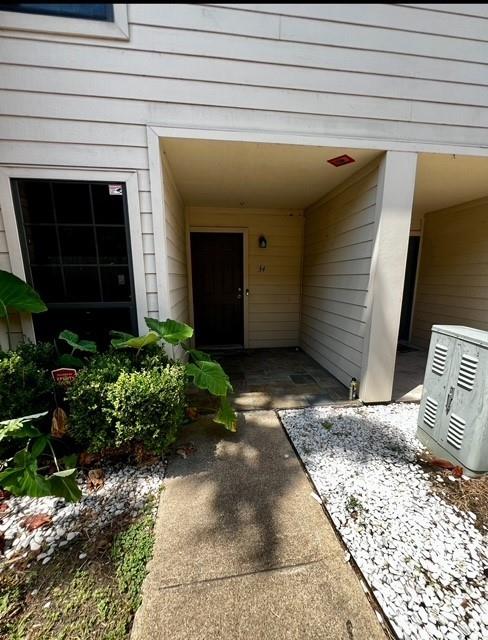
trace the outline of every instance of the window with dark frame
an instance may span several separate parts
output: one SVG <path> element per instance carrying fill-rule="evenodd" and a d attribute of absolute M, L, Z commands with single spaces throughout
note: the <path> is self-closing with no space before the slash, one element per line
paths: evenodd
<path fill-rule="evenodd" d="M 49 3 L 45 4 L 39 3 L 18 3 L 20 4 L 0 3 L 0 10 L 33 14 L 77 18 L 102 21 L 113 22 L 114 18 L 113 9 L 113 4 L 99 4 Z"/>
<path fill-rule="evenodd" d="M 108 342 L 110 329 L 136 333 L 136 314 L 125 185 L 120 183 L 40 180 L 36 179 L 13 179 L 12 184 L 27 279 L 48 306 L 48 312 L 32 315 L 37 340 L 52 340 L 64 329 L 70 329 L 105 346 Z"/>

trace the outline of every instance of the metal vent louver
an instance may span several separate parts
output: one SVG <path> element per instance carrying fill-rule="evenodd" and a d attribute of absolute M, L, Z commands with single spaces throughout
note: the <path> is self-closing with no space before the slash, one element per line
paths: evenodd
<path fill-rule="evenodd" d="M 453 413 L 450 418 L 448 431 L 447 436 L 447 442 L 457 449 L 460 449 L 462 444 L 465 429 L 466 425 L 466 421 L 457 415 Z"/>
<path fill-rule="evenodd" d="M 475 379 L 478 365 L 478 358 L 464 354 L 462 357 L 457 381 L 457 385 L 468 391 L 472 391 L 474 386 Z"/>
<path fill-rule="evenodd" d="M 425 404 L 423 422 L 429 427 L 433 429 L 435 425 L 438 405 L 438 402 L 434 399 L 430 397 L 427 397 Z"/>
<path fill-rule="evenodd" d="M 445 371 L 448 350 L 447 346 L 440 344 L 436 344 L 434 354 L 432 361 L 432 371 L 439 375 L 443 375 Z"/>

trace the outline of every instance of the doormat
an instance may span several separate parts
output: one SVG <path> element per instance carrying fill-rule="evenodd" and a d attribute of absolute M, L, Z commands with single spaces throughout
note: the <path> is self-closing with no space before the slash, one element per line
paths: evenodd
<path fill-rule="evenodd" d="M 310 384 L 316 384 L 316 380 L 309 374 L 291 374 L 290 377 L 293 382 L 297 385 Z"/>

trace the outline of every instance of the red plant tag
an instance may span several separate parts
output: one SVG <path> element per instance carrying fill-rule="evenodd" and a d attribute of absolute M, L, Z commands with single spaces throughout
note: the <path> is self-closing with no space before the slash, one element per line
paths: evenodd
<path fill-rule="evenodd" d="M 65 386 L 70 384 L 75 378 L 77 374 L 77 370 L 69 368 L 59 368 L 51 371 L 51 375 L 56 383 Z"/>

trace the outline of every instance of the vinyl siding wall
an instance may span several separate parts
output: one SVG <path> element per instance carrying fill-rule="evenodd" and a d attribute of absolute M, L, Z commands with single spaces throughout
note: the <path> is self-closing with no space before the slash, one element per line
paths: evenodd
<path fill-rule="evenodd" d="M 424 224 L 418 280 L 412 332 L 412 343 L 428 348 L 430 340 L 431 328 L 433 324 L 447 324 L 464 325 L 488 331 L 488 198 L 459 206 L 426 214 Z"/>
<path fill-rule="evenodd" d="M 301 330 L 301 347 L 342 382 L 348 386 L 352 377 L 360 378 L 365 334 L 372 252 L 376 227 L 375 214 L 378 173 L 378 164 L 374 162 L 336 189 L 321 203 L 305 212 L 303 284 Z"/>
<path fill-rule="evenodd" d="M 187 211 L 187 219 L 190 227 L 214 227 L 247 229 L 248 235 L 247 267 L 249 295 L 247 299 L 248 309 L 248 344 L 249 348 L 297 346 L 299 341 L 301 269 L 303 236 L 303 213 L 298 210 L 252 209 L 221 209 L 189 207 Z M 258 242 L 260 235 L 265 235 L 268 244 L 266 249 L 259 249 Z M 265 271 L 260 271 L 260 266 L 264 267 Z"/>
<path fill-rule="evenodd" d="M 163 173 L 166 237 L 167 263 L 169 282 L 169 291 L 171 318 L 185 323 L 189 321 L 187 274 L 186 235 L 185 213 L 184 205 L 167 162 L 163 162 Z"/>
<path fill-rule="evenodd" d="M 404 145 L 455 144 L 479 148 L 488 146 L 488 89 L 486 77 L 488 11 L 484 5 L 341 5 L 255 4 L 241 5 L 129 4 L 129 41 L 2 29 L 0 12 L 0 164 L 137 171 L 146 274 L 147 313 L 156 317 L 160 312 L 157 291 L 162 289 L 155 277 L 155 256 L 146 125 L 292 134 L 314 137 L 363 139 L 365 147 L 374 142 L 378 148 L 391 148 L 392 143 Z"/>
<path fill-rule="evenodd" d="M 6 236 L 2 212 L 0 208 L 0 269 L 8 271 L 11 271 L 11 265 L 9 256 Z M 18 314 L 11 314 L 9 318 L 10 322 L 11 338 L 13 345 L 17 344 L 22 338 L 22 331 L 20 321 Z M 0 348 L 4 350 L 8 348 L 8 341 L 5 321 L 0 320 Z"/>

